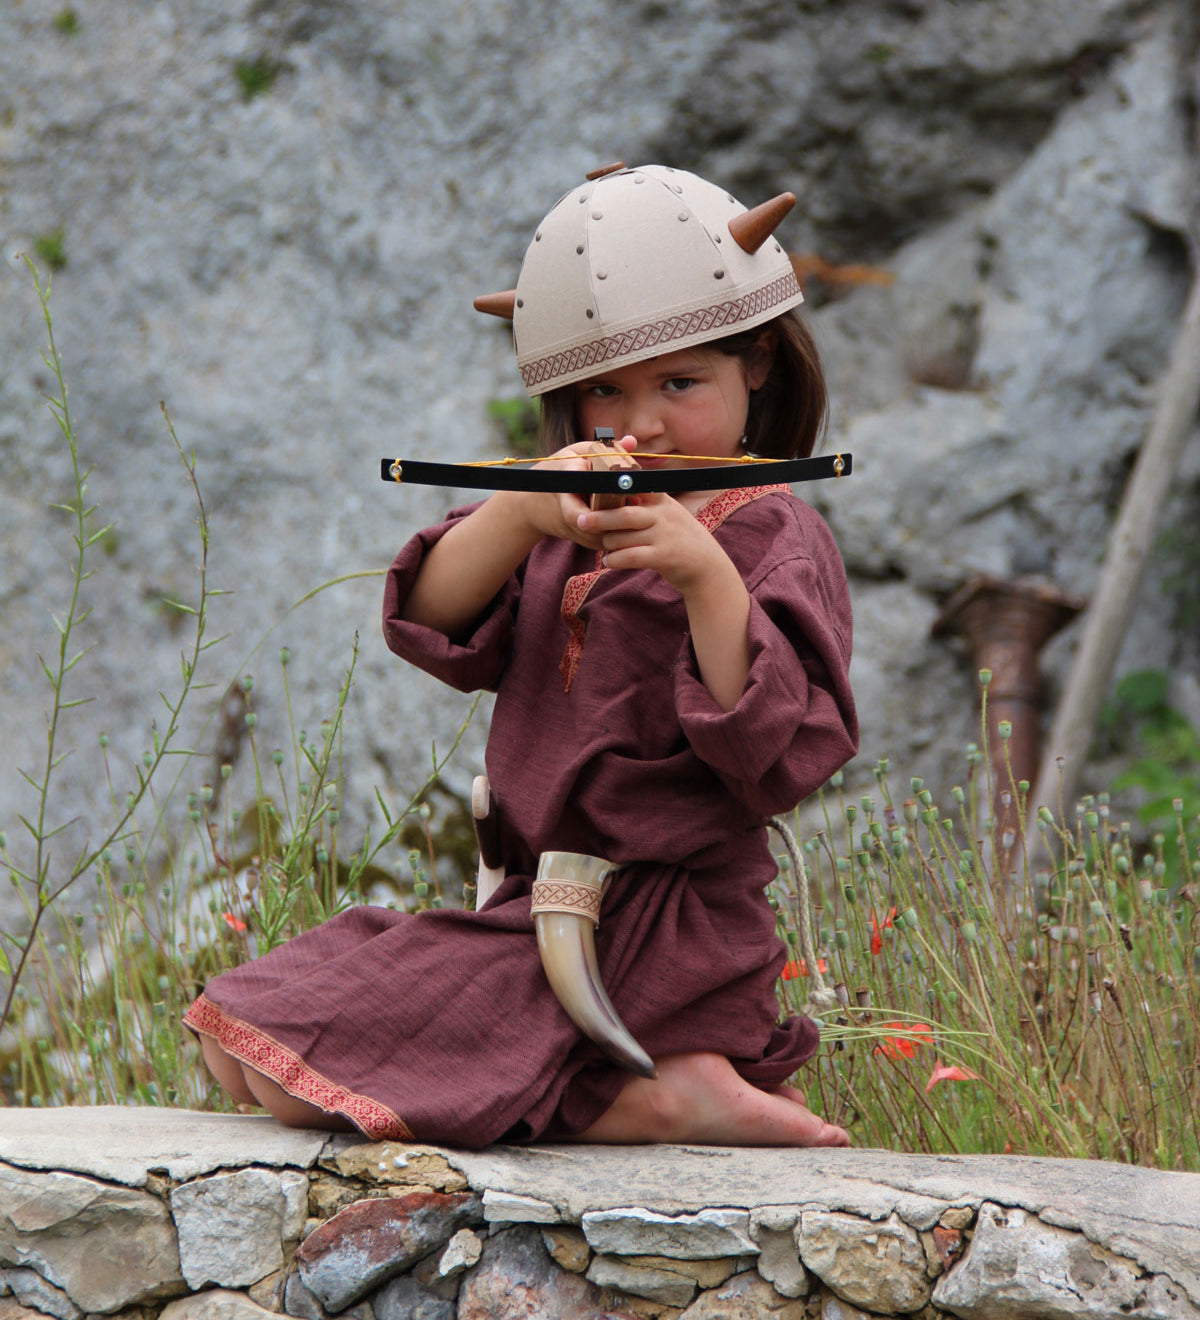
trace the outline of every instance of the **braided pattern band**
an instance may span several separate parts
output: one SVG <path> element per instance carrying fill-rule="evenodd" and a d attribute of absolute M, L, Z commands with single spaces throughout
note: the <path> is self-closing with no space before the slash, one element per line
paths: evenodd
<path fill-rule="evenodd" d="M 548 388 L 546 382 L 563 383 L 570 376 L 632 353 L 646 354 L 648 350 L 668 351 L 671 343 L 701 333 L 716 338 L 722 330 L 732 333 L 743 323 L 767 313 L 779 304 L 796 300 L 800 290 L 795 275 L 790 270 L 765 286 L 739 297 L 642 325 L 518 365 L 526 387 L 532 391 L 535 387 Z"/>
<path fill-rule="evenodd" d="M 557 879 L 535 879 L 532 888 L 531 916 L 536 916 L 542 913 L 555 912 L 587 916 L 598 928 L 602 890 L 589 884 Z"/>

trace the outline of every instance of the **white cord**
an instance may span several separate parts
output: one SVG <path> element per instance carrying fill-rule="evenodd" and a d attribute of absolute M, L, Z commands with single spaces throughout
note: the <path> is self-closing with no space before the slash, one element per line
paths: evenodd
<path fill-rule="evenodd" d="M 838 1001 L 834 991 L 828 987 L 820 970 L 811 927 L 811 899 L 809 874 L 793 832 L 783 816 L 773 816 L 768 823 L 782 838 L 791 862 L 797 885 L 799 935 L 801 952 L 810 979 L 810 995 L 804 1011 L 818 1012 L 834 1007 Z"/>

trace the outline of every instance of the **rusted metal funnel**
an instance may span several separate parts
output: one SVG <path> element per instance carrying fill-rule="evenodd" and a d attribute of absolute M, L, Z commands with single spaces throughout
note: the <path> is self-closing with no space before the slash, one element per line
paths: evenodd
<path fill-rule="evenodd" d="M 934 636 L 959 635 L 966 641 L 976 672 L 990 669 L 992 677 L 987 690 L 987 733 L 994 794 L 993 811 L 997 840 L 1016 823 L 1016 785 L 1023 779 L 1033 784 L 1040 762 L 1040 720 L 1042 691 L 1038 654 L 1045 643 L 1087 606 L 1085 600 L 1033 578 L 1004 579 L 984 574 L 971 578 L 948 599 L 931 629 Z M 1011 724 L 1011 734 L 1006 741 L 999 736 L 1002 721 Z"/>

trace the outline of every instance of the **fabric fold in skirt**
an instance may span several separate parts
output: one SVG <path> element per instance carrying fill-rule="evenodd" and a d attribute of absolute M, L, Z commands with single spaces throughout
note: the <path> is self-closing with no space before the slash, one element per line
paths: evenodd
<path fill-rule="evenodd" d="M 421 1140 L 477 1149 L 495 1141 L 563 1138 L 584 1130 L 611 1105 L 630 1076 L 581 1035 L 556 1000 L 542 971 L 529 905 L 531 877 L 510 875 L 482 911 L 439 910 L 408 914 L 371 906 L 355 907 L 255 960 L 215 977 L 185 1015 L 186 1026 L 213 1039 L 233 1058 L 274 1080 L 289 1094 L 347 1119 L 371 1139 Z M 602 977 L 621 1018 L 652 1057 L 689 1051 L 724 1053 L 747 1080 L 767 1088 L 785 1082 L 817 1049 L 817 1026 L 802 1016 L 779 1023 L 775 984 L 786 955 L 762 893 L 723 889 L 719 874 L 640 864 L 617 873 L 606 896 L 596 948 Z"/>

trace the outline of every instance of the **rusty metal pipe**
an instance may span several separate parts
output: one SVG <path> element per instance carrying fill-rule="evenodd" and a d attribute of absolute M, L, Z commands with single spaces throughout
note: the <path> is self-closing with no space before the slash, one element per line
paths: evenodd
<path fill-rule="evenodd" d="M 1032 578 L 1005 579 L 980 574 L 964 584 L 947 601 L 931 629 L 934 636 L 959 635 L 966 641 L 976 673 L 988 669 L 992 674 L 987 690 L 987 736 L 993 787 L 993 819 L 998 829 L 1005 830 L 1016 822 L 1016 787 L 1023 779 L 1032 786 L 1038 772 L 1041 740 L 1040 722 L 1043 691 L 1039 663 L 1040 649 L 1085 607 L 1085 600 Z M 1012 727 L 1007 740 L 999 735 L 1002 721 Z M 1002 802 L 1005 794 L 1011 795 L 1006 809 Z"/>

